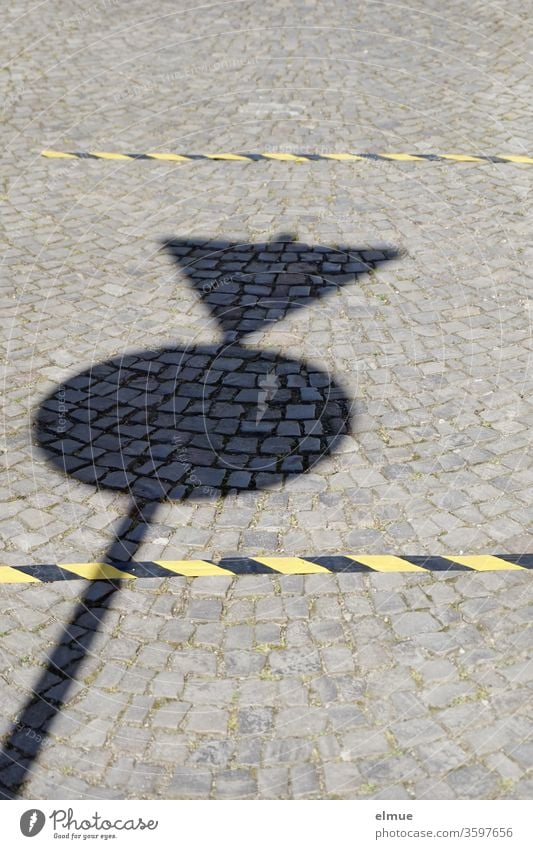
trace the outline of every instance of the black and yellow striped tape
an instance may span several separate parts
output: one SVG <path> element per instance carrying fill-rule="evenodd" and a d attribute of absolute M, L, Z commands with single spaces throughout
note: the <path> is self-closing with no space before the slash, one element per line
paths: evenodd
<path fill-rule="evenodd" d="M 0 564 L 0 583 L 43 583 L 77 579 L 114 581 L 150 577 L 162 577 L 239 576 L 253 574 L 286 575 L 299 575 L 356 572 L 372 573 L 425 572 L 466 572 L 517 571 L 533 569 L 533 554 L 509 555 L 400 556 L 390 555 L 360 555 L 296 557 L 263 556 L 252 558 L 243 557 L 225 558 L 216 563 L 208 560 L 166 560 L 113 565 L 102 563 L 69 563 L 14 567 Z"/>
<path fill-rule="evenodd" d="M 285 153 L 281 152 L 247 153 L 201 153 L 197 154 L 177 153 L 132 153 L 89 151 L 78 151 L 66 152 L 46 149 L 41 152 L 42 156 L 55 159 L 144 160 L 153 160 L 169 162 L 188 162 L 202 160 L 237 162 L 238 161 L 253 161 L 304 162 L 327 161 L 352 162 L 365 160 L 378 161 L 411 162 L 448 162 L 533 164 L 533 157 L 524 155 L 489 155 L 447 154 L 375 153 Z"/>

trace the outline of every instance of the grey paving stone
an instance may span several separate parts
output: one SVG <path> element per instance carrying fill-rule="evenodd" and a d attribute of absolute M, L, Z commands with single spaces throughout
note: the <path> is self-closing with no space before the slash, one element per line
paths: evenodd
<path fill-rule="evenodd" d="M 266 799 L 285 799 L 289 798 L 289 789 L 288 785 L 289 775 L 289 770 L 285 767 L 272 767 L 258 770 L 258 793 L 261 798 Z"/>
<path fill-rule="evenodd" d="M 278 697 L 280 704 L 288 706 L 297 706 L 308 705 L 309 699 L 307 687 L 303 683 L 302 678 L 298 675 L 284 675 L 279 680 L 277 685 Z"/>
<path fill-rule="evenodd" d="M 261 757 L 262 741 L 257 737 L 243 737 L 236 745 L 235 759 L 236 765 L 255 766 L 261 761 Z"/>
<path fill-rule="evenodd" d="M 476 696 L 476 687 L 471 683 L 464 681 L 452 682 L 454 683 L 443 684 L 433 687 L 424 697 L 431 707 L 444 707 L 464 698 Z"/>
<path fill-rule="evenodd" d="M 533 785 L 533 781 L 529 780 L 522 780 L 516 784 L 511 795 L 512 798 L 519 799 L 528 799 L 530 798 Z"/>
<path fill-rule="evenodd" d="M 232 577 L 217 575 L 216 576 L 202 577 L 197 578 L 191 583 L 190 592 L 192 597 L 199 596 L 206 596 L 210 598 L 215 597 L 225 597 L 234 580 Z"/>
<path fill-rule="evenodd" d="M 447 781 L 459 798 L 489 798 L 496 791 L 497 785 L 497 780 L 496 775 L 480 765 L 462 767 L 449 773 Z"/>
<path fill-rule="evenodd" d="M 196 619 L 204 621 L 218 621 L 220 617 L 222 606 L 220 601 L 212 599 L 192 599 L 187 610 L 187 615 L 192 619 Z"/>
<path fill-rule="evenodd" d="M 371 755 L 382 754 L 389 751 L 390 745 L 385 735 L 380 731 L 369 731 L 366 729 L 347 733 L 342 735 L 342 745 L 341 758 L 348 760 L 355 760 Z"/>
<path fill-rule="evenodd" d="M 388 785 L 382 789 L 373 796 L 374 799 L 393 800 L 406 800 L 412 798 L 403 785 L 399 784 L 394 785 Z"/>
<path fill-rule="evenodd" d="M 355 764 L 347 763 L 333 763 L 324 765 L 325 787 L 327 795 L 339 798 L 354 798 L 358 793 L 362 783 L 361 775 Z"/>
<path fill-rule="evenodd" d="M 255 639 L 257 644 L 260 645 L 276 646 L 281 644 L 282 640 L 281 630 L 281 626 L 275 623 L 258 623 L 255 629 Z"/>
<path fill-rule="evenodd" d="M 188 713 L 186 718 L 185 725 L 187 731 L 197 733 L 216 733 L 225 734 L 227 730 L 228 720 L 228 716 L 227 711 L 209 706 L 200 708 L 191 708 Z"/>
<path fill-rule="evenodd" d="M 328 712 L 322 708 L 310 707 L 303 705 L 299 707 L 291 707 L 279 711 L 276 718 L 276 735 L 280 737 L 311 737 L 325 731 L 328 721 Z"/>
<path fill-rule="evenodd" d="M 106 721 L 96 718 L 88 723 L 84 728 L 80 729 L 76 735 L 76 745 L 80 747 L 85 748 L 104 746 L 106 741 L 107 736 L 112 726 L 111 721 L 107 720 Z"/>
<path fill-rule="evenodd" d="M 188 756 L 187 737 L 178 735 L 172 732 L 167 734 L 161 731 L 157 734 L 157 739 L 151 745 L 148 752 L 148 757 L 158 763 L 169 764 L 173 766 L 184 763 Z"/>
<path fill-rule="evenodd" d="M 338 692 L 336 679 L 326 676 L 322 676 L 313 679 L 309 684 L 309 688 L 313 702 L 316 703 L 326 704 L 334 701 L 337 697 Z"/>
<path fill-rule="evenodd" d="M 171 666 L 173 671 L 178 672 L 182 675 L 188 675 L 191 681 L 191 675 L 204 677 L 215 675 L 217 667 L 217 657 L 214 651 L 194 648 L 186 651 L 176 652 L 171 658 Z"/>
<path fill-rule="evenodd" d="M 255 679 L 250 681 L 243 681 L 239 683 L 239 705 L 255 705 L 259 706 L 268 705 L 272 705 L 277 701 L 278 683 L 270 680 L 259 680 Z"/>
<path fill-rule="evenodd" d="M 267 576 L 257 575 L 245 575 L 236 584 L 233 590 L 232 598 L 236 600 L 240 598 L 263 596 L 270 596 L 274 594 L 274 589 L 271 578 Z M 244 610 L 245 608 L 239 606 L 239 610 Z M 246 615 L 242 618 L 248 618 Z"/>
<path fill-rule="evenodd" d="M 263 758 L 266 765 L 283 763 L 305 763 L 311 760 L 313 753 L 313 748 L 310 742 L 298 739 L 289 739 L 285 740 L 273 740 L 265 743 Z"/>
<path fill-rule="evenodd" d="M 321 652 L 325 669 L 328 674 L 332 675 L 340 673 L 348 673 L 354 671 L 354 659 L 352 651 L 348 648 L 341 646 L 337 647 L 324 648 Z"/>
<path fill-rule="evenodd" d="M 397 633 L 402 636 L 410 636 L 417 635 L 421 633 L 430 632 L 430 633 L 439 631 L 442 627 L 434 616 L 428 613 L 416 612 L 410 612 L 403 615 L 396 620 L 395 619 L 394 628 Z"/>
<path fill-rule="evenodd" d="M 297 619 L 307 619 L 309 615 L 309 603 L 307 599 L 293 596 L 288 596 L 283 603 L 283 607 L 285 615 L 292 620 Z"/>
<path fill-rule="evenodd" d="M 220 738 L 211 739 L 203 737 L 200 742 L 191 753 L 188 760 L 193 764 L 204 764 L 216 767 L 227 767 L 234 750 L 235 746 L 234 742 Z"/>
<path fill-rule="evenodd" d="M 314 798 L 320 794 L 320 782 L 316 767 L 311 764 L 303 764 L 291 767 L 290 772 L 290 782 L 292 790 L 292 797 L 297 799 Z"/>
<path fill-rule="evenodd" d="M 326 644 L 336 643 L 344 640 L 344 631 L 340 621 L 326 619 L 316 622 L 311 622 L 309 628 L 313 636 L 319 643 Z M 332 658 L 336 655 L 331 655 Z"/>
<path fill-rule="evenodd" d="M 251 770 L 240 769 L 218 772 L 216 780 L 215 798 L 222 799 L 251 799 L 255 797 L 257 793 L 257 782 Z"/>
<path fill-rule="evenodd" d="M 346 731 L 366 725 L 366 719 L 360 708 L 354 705 L 333 705 L 329 711 L 329 716 L 330 722 L 334 730 L 340 732 Z"/>
<path fill-rule="evenodd" d="M 177 729 L 189 709 L 190 705 L 187 703 L 172 701 L 159 708 L 154 714 L 152 720 L 152 724 L 154 728 L 160 728 Z"/>
<path fill-rule="evenodd" d="M 524 739 L 508 752 L 518 763 L 524 770 L 531 770 L 533 763 L 533 744 Z"/>
<path fill-rule="evenodd" d="M 411 749 L 415 746 L 425 744 L 445 736 L 445 732 L 437 723 L 427 719 L 416 719 L 408 719 L 398 723 L 395 723 L 393 732 L 398 743 L 402 748 Z"/>
<path fill-rule="evenodd" d="M 226 675 L 230 678 L 248 678 L 259 674 L 267 662 L 267 658 L 259 653 L 251 651 L 226 651 L 224 654 L 224 662 L 226 671 Z"/>
<path fill-rule="evenodd" d="M 200 767 L 191 767 L 179 766 L 175 771 L 166 792 L 169 798 L 186 799 L 208 799 L 210 794 L 213 780 L 212 773 L 207 769 Z"/>
<path fill-rule="evenodd" d="M 377 783 L 378 785 L 385 785 L 390 782 L 413 782 L 424 779 L 425 775 L 413 757 L 409 755 L 386 755 L 378 759 L 373 760 L 369 759 L 359 763 L 359 768 L 362 774 L 368 783 Z"/>
<path fill-rule="evenodd" d="M 161 640 L 173 644 L 179 644 L 186 643 L 190 638 L 194 631 L 194 625 L 190 622 L 179 620 L 173 620 L 165 624 L 160 633 Z"/>
<path fill-rule="evenodd" d="M 428 742 L 419 746 L 417 750 L 419 762 L 429 775 L 433 776 L 446 775 L 451 769 L 465 764 L 468 760 L 468 756 L 465 749 L 452 740 L 445 738 L 439 738 L 432 742 Z M 461 741 L 466 747 L 466 741 Z"/>
<path fill-rule="evenodd" d="M 307 674 L 321 673 L 321 664 L 318 652 L 311 649 L 304 651 L 290 651 L 288 650 L 271 652 L 268 657 L 271 670 L 285 675 L 294 673 Z"/>
<path fill-rule="evenodd" d="M 227 629 L 225 640 L 225 646 L 229 649 L 247 649 L 252 647 L 254 634 L 253 633 L 253 628 L 248 625 L 236 625 Z"/>
<path fill-rule="evenodd" d="M 239 733 L 245 735 L 264 735 L 270 732 L 273 727 L 273 710 L 270 708 L 248 707 L 240 710 L 238 714 L 238 725 Z"/>
<path fill-rule="evenodd" d="M 283 607 L 281 599 L 273 597 L 271 598 L 259 599 L 256 604 L 255 613 L 257 619 L 259 620 L 284 619 L 283 612 Z"/>
<path fill-rule="evenodd" d="M 454 799 L 457 798 L 449 784 L 445 781 L 422 781 L 414 784 L 414 795 L 417 799 L 440 800 Z"/>
<path fill-rule="evenodd" d="M 185 685 L 184 697 L 189 701 L 195 704 L 220 705 L 227 704 L 231 702 L 235 689 L 234 682 L 227 680 L 218 680 L 213 681 L 190 681 Z"/>

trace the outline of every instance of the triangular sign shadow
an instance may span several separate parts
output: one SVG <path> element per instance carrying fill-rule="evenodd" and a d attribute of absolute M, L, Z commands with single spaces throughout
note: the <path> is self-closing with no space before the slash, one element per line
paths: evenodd
<path fill-rule="evenodd" d="M 312 246 L 296 241 L 289 235 L 281 234 L 270 242 L 250 243 L 201 239 L 167 239 L 162 243 L 187 276 L 190 283 L 222 330 L 226 339 L 236 340 L 284 317 L 288 312 L 307 306 L 315 299 L 324 297 L 380 265 L 397 257 L 399 252 L 393 248 L 367 249 L 369 248 Z"/>

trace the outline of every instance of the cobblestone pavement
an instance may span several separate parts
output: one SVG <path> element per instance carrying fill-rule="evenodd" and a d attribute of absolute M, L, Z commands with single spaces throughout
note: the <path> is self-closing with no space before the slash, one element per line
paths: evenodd
<path fill-rule="evenodd" d="M 70 706 L 58 718 L 25 787 L 28 798 L 188 797 L 215 798 L 531 798 L 533 749 L 527 739 L 531 732 L 530 608 L 527 603 L 528 573 L 434 575 L 244 576 L 240 578 L 144 579 L 112 596 L 105 620 L 77 677 Z M 12 589 L 2 621 L 2 702 L 9 714 L 16 713 L 40 672 L 43 655 L 58 636 L 58 623 L 69 613 L 82 581 Z M 109 584 L 94 583 L 92 614 L 104 605 Z M 17 746 L 30 752 L 36 730 L 20 725 Z M 53 698 L 62 684 L 50 675 L 48 695 Z"/>
<path fill-rule="evenodd" d="M 2 23 L 12 61 L 1 77 L 8 138 L 0 167 L 4 210 L 2 307 L 6 348 L 3 417 L 4 483 L 0 508 L 1 561 L 7 564 L 93 561 L 104 556 L 129 508 L 129 495 L 61 475 L 37 445 L 32 423 L 44 399 L 95 364 L 118 359 L 134 351 L 220 345 L 219 323 L 160 242 L 206 238 L 258 245 L 288 232 L 301 244 L 334 252 L 347 245 L 361 253 L 395 247 L 399 256 L 273 323 L 251 328 L 241 346 L 315 364 L 350 399 L 351 429 L 308 473 L 236 496 L 162 503 L 137 554 L 145 560 L 242 554 L 531 552 L 532 296 L 529 192 L 533 168 L 505 165 L 208 163 L 53 161 L 39 158 L 41 148 L 146 151 L 392 151 L 529 154 L 531 66 L 524 30 L 528 11 L 515 1 L 502 8 L 480 3 L 418 4 L 277 2 L 206 5 L 95 0 L 88 8 L 56 0 L 30 14 L 22 2 L 11 3 Z M 144 581 L 113 596 L 96 648 L 80 670 L 75 699 L 58 720 L 23 793 L 34 798 L 120 796 L 345 796 L 522 797 L 530 794 L 531 743 L 527 741 L 529 576 L 509 575 L 347 576 Z M 67 622 L 82 584 L 2 587 L 2 696 L 7 722 L 23 705 L 61 622 Z"/>

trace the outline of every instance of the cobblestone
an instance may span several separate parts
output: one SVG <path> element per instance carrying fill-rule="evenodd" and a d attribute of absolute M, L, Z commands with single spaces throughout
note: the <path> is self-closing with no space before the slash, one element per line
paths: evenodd
<path fill-rule="evenodd" d="M 88 795 L 87 780 L 134 797 L 137 793 L 173 798 L 316 798 L 432 798 L 477 798 L 523 796 L 532 764 L 527 739 L 532 729 L 526 718 L 525 663 L 515 638 L 522 630 L 522 617 L 506 624 L 495 652 L 489 632 L 479 632 L 480 643 L 468 646 L 461 623 L 450 623 L 445 657 L 440 643 L 418 644 L 395 636 L 407 614 L 403 609 L 388 612 L 380 646 L 365 644 L 354 647 L 337 631 L 332 646 L 321 647 L 316 636 L 328 633 L 333 613 L 352 608 L 350 627 L 360 640 L 371 611 L 380 606 L 389 576 L 370 576 L 340 591 L 334 580 L 312 576 L 306 600 L 319 629 L 308 628 L 304 620 L 296 620 L 287 627 L 268 617 L 252 624 L 236 624 L 230 613 L 249 619 L 254 613 L 245 600 L 260 590 L 264 601 L 281 600 L 281 606 L 270 605 L 270 618 L 299 598 L 303 582 L 280 581 L 276 578 L 237 578 L 225 585 L 223 599 L 201 592 L 194 601 L 216 605 L 217 620 L 201 626 L 191 617 L 197 609 L 186 604 L 180 617 L 168 621 L 166 612 L 151 614 L 160 636 L 157 643 L 141 629 L 127 629 L 128 637 L 121 638 L 121 629 L 165 583 L 161 578 L 144 588 L 125 587 L 114 642 L 118 648 L 127 639 L 128 666 L 118 659 L 95 667 L 95 683 L 80 691 L 53 727 L 46 754 L 32 774 L 27 792 L 43 792 L 53 774 L 65 791 Z M 474 598 L 480 608 L 504 599 L 517 612 L 528 607 L 528 575 L 486 575 L 474 595 L 471 580 L 453 573 L 444 578 L 434 574 L 417 587 L 418 576 L 399 576 L 396 591 L 417 605 L 421 587 L 427 600 L 448 589 L 461 605 Z M 222 639 L 212 646 L 197 648 L 185 639 L 176 648 L 176 631 L 165 626 L 181 623 L 181 633 L 194 635 L 199 627 L 217 628 Z M 17 694 L 6 691 L 4 702 L 13 712 L 33 683 L 36 669 L 29 667 L 27 675 L 17 677 Z M 68 583 L 54 588 L 53 598 L 58 609 L 71 597 Z M 298 647 L 270 649 L 263 639 L 283 636 Z M 23 591 L 29 610 L 33 596 L 40 601 L 40 586 Z M 73 772 L 68 777 L 52 771 L 63 758 Z M 218 662 L 220 642 L 237 646 L 223 651 L 224 665 Z M 195 582 L 190 580 L 181 592 L 186 599 Z M 247 658 L 244 666 L 231 667 L 234 658 Z M 282 595 L 267 592 L 277 585 Z M 509 704 L 512 716 L 501 715 Z M 422 616 L 431 616 L 432 602 Z M 254 630 L 263 637 L 254 644 Z M 17 738 L 25 745 L 23 728 Z M 132 770 L 129 759 L 142 766 Z M 433 638 L 442 632 L 421 634 Z M 126 596 L 141 596 L 140 603 Z"/>

